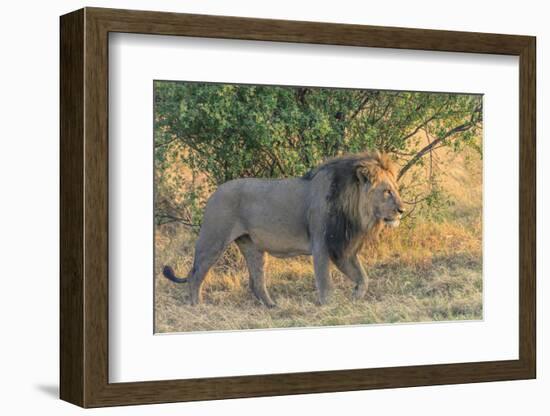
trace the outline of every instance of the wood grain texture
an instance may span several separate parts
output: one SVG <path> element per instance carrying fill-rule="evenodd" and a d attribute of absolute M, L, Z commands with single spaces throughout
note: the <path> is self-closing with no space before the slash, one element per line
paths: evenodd
<path fill-rule="evenodd" d="M 88 8 L 61 17 L 61 398 L 87 408 L 89 407 L 296 394 L 534 378 L 536 373 L 535 298 L 535 171 L 535 38 L 519 36 L 351 25 L 121 10 Z M 352 370 L 127 383 L 108 383 L 108 59 L 108 32 L 116 32 L 356 46 L 515 55 L 520 56 L 520 267 L 519 274 L 520 296 L 520 356 L 518 360 Z"/>
<path fill-rule="evenodd" d="M 84 11 L 78 11 L 61 19 L 60 26 L 60 209 L 60 398 L 82 406 L 84 402 L 83 381 L 85 370 L 83 357 L 84 343 L 84 321 L 83 306 L 84 302 L 83 273 L 84 238 L 83 219 L 84 214 L 83 207 L 84 188 L 83 183 L 84 161 L 83 155 L 84 121 L 84 80 L 83 76 L 84 62 L 83 56 L 84 48 Z"/>
<path fill-rule="evenodd" d="M 525 36 L 433 30 L 327 23 L 204 15 L 93 8 L 87 8 L 86 11 L 102 24 L 105 29 L 112 32 L 136 33 L 234 39 L 241 39 L 286 42 L 391 48 L 496 54 L 507 54 L 518 55 L 529 42 L 529 37 Z"/>
<path fill-rule="evenodd" d="M 529 370 L 532 378 L 536 378 L 536 41 L 534 37 L 522 51 L 520 55 L 520 101 L 519 105 L 520 123 L 519 137 L 520 177 L 519 196 L 520 194 L 519 221 L 520 238 L 519 269 L 520 288 L 519 293 L 520 315 L 519 319 L 520 359 Z"/>
<path fill-rule="evenodd" d="M 108 33 L 101 29 L 99 21 L 86 12 L 85 50 L 84 54 L 86 65 L 84 69 L 85 89 L 85 112 L 84 147 L 85 169 L 84 179 L 85 187 L 84 207 L 85 215 L 84 225 L 86 250 L 84 259 L 85 315 L 85 332 L 86 336 L 85 353 L 86 372 L 85 377 L 85 407 L 96 401 L 108 380 L 108 198 Z"/>

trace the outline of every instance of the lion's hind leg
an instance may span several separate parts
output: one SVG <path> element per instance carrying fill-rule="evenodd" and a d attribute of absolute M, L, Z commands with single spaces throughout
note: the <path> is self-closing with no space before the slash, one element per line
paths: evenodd
<path fill-rule="evenodd" d="M 248 235 L 245 235 L 235 240 L 246 261 L 249 272 L 249 277 L 250 287 L 254 295 L 266 306 L 270 308 L 276 306 L 269 294 L 266 287 L 265 276 L 265 269 L 264 271 L 266 257 L 265 253 L 256 247 Z"/>
<path fill-rule="evenodd" d="M 202 285 L 210 269 L 220 257 L 232 240 L 228 238 L 224 239 L 209 238 L 201 229 L 201 234 L 195 248 L 195 256 L 193 266 L 188 278 L 191 304 L 196 305 L 202 303 Z"/>

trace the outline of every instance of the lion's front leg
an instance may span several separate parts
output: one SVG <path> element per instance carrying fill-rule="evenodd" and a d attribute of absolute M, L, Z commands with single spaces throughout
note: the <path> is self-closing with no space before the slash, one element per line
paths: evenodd
<path fill-rule="evenodd" d="M 332 290 L 332 284 L 329 271 L 329 259 L 328 252 L 324 246 L 319 246 L 314 248 L 312 253 L 313 257 L 314 270 L 316 287 L 318 292 L 318 303 L 321 305 L 326 304 L 329 300 Z"/>
<path fill-rule="evenodd" d="M 362 299 L 365 295 L 367 291 L 368 282 L 368 278 L 366 273 L 362 265 L 359 260 L 357 255 L 347 258 L 342 259 L 336 263 L 336 265 L 340 271 L 356 284 L 353 294 L 354 299 Z"/>

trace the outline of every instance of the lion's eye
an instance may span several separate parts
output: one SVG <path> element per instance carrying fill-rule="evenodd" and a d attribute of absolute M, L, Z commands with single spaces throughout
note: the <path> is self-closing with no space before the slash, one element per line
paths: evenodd
<path fill-rule="evenodd" d="M 386 190 L 385 190 L 384 194 L 386 197 L 390 197 L 392 195 L 392 191 L 388 189 Z"/>

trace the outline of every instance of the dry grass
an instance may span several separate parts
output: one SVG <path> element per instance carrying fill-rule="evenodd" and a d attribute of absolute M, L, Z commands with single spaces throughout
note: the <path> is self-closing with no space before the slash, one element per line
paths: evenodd
<path fill-rule="evenodd" d="M 346 325 L 359 324 L 456 320 L 476 320 L 482 317 L 481 183 L 481 161 L 468 162 L 464 157 L 448 157 L 448 174 L 445 180 L 445 190 L 451 197 L 454 203 L 443 220 L 436 222 L 417 218 L 403 223 L 398 229 L 384 231 L 377 246 L 364 248 L 361 257 L 369 275 L 369 289 L 364 300 L 352 301 L 352 283 L 335 268 L 331 269 L 334 291 L 331 303 L 322 307 L 315 305 L 316 295 L 311 257 L 303 257 L 282 260 L 270 257 L 267 266 L 268 288 L 278 307 L 274 309 L 266 309 L 254 299 L 248 288 L 248 275 L 244 261 L 234 244 L 211 271 L 204 285 L 204 304 L 194 307 L 189 305 L 188 284 L 175 284 L 162 277 L 161 270 L 164 264 L 171 264 L 180 275 L 185 275 L 192 265 L 195 234 L 184 226 L 173 223 L 159 226 L 156 233 L 155 306 L 156 332 L 171 332 Z"/>
<path fill-rule="evenodd" d="M 176 256 L 159 254 L 156 273 L 156 332 L 167 332 L 309 326 L 450 320 L 463 319 L 480 319 L 482 310 L 481 257 L 479 253 L 479 243 L 465 233 L 462 227 L 423 225 L 418 228 L 431 230 L 431 238 L 421 239 L 414 228 L 392 236 L 377 249 L 365 249 L 361 256 L 369 274 L 369 289 L 365 300 L 353 301 L 351 297 L 352 283 L 335 268 L 331 272 L 334 284 L 334 294 L 330 304 L 320 307 L 315 304 L 316 295 L 311 261 L 307 257 L 288 260 L 270 258 L 268 263 L 269 289 L 278 305 L 277 309 L 267 309 L 260 305 L 249 292 L 246 266 L 234 246 L 213 269 L 204 286 L 204 304 L 197 307 L 189 306 L 187 286 L 174 284 L 161 276 L 160 269 L 163 264 L 173 264 L 181 271 L 188 270 L 192 259 L 192 236 L 181 226 L 172 226 L 177 237 L 158 236 L 157 244 L 165 249 L 158 253 L 177 253 L 176 246 L 182 247 L 186 255 Z M 389 248 L 393 241 L 398 248 L 393 255 Z"/>

